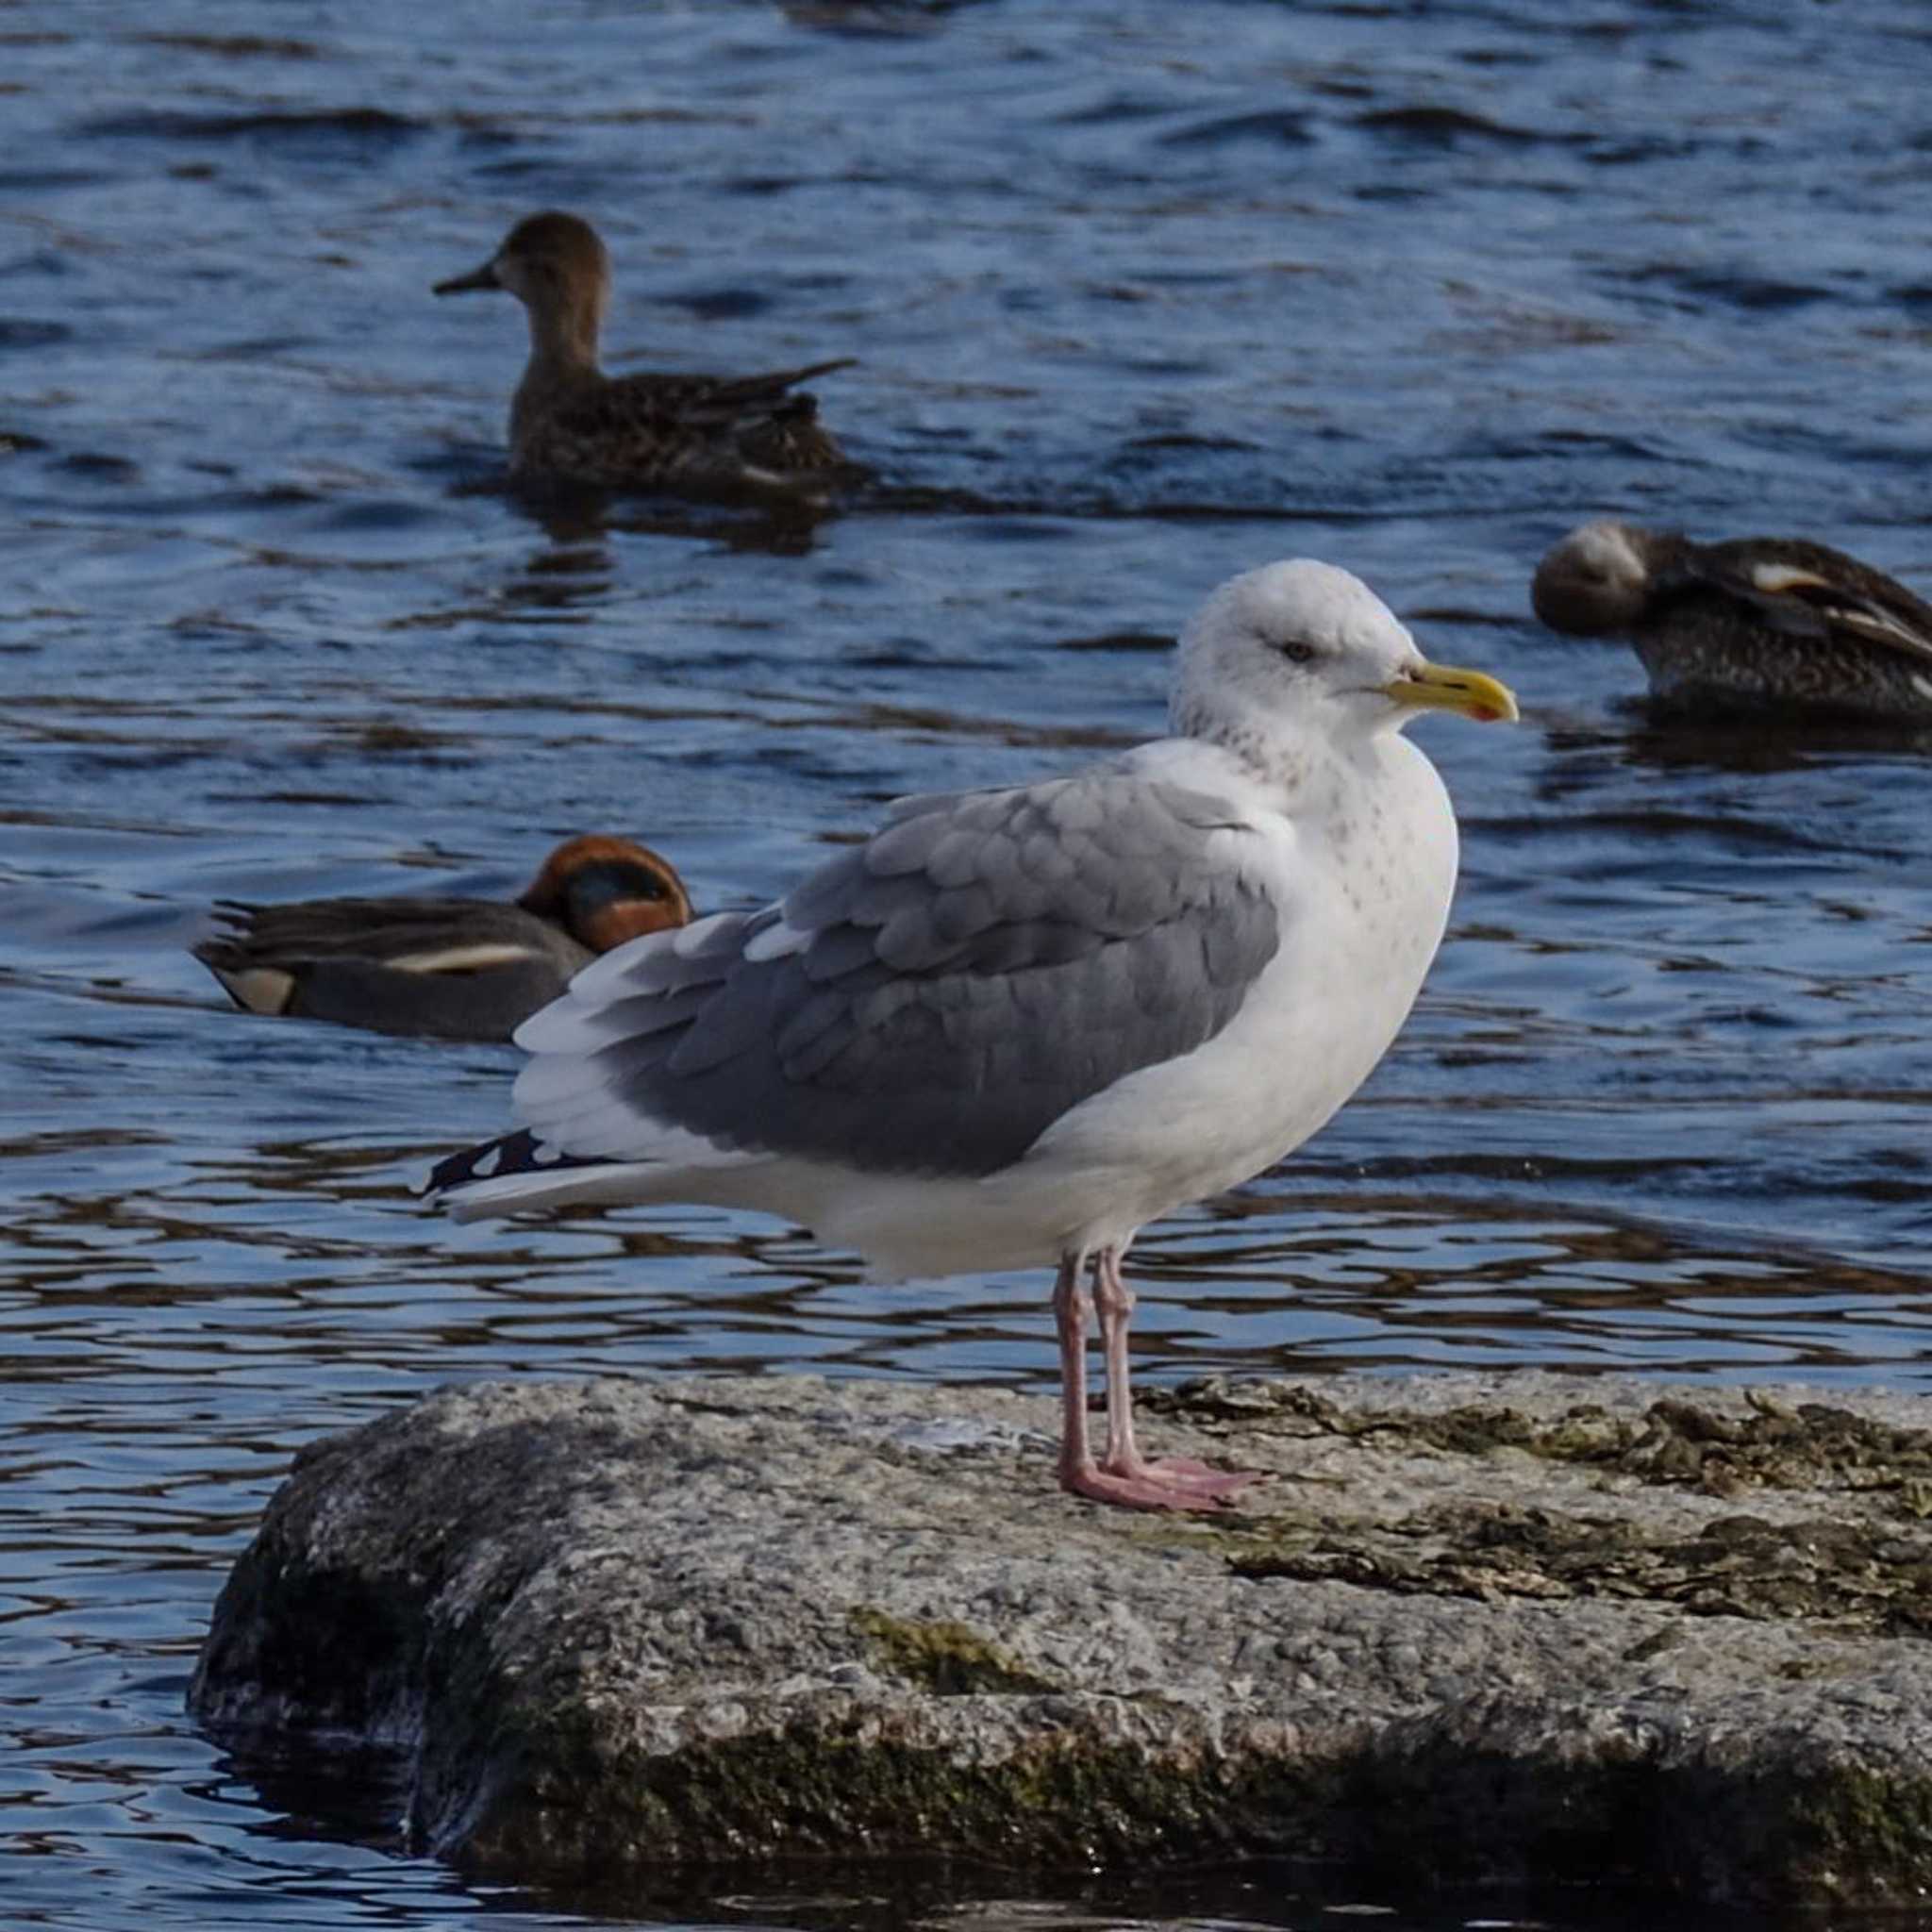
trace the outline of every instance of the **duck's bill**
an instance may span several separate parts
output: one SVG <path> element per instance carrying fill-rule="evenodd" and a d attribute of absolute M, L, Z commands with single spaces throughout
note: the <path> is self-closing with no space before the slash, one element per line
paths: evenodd
<path fill-rule="evenodd" d="M 496 289 L 502 286 L 496 273 L 493 258 L 473 272 L 439 282 L 432 287 L 432 293 L 440 296 L 457 292 Z"/>
<path fill-rule="evenodd" d="M 1382 689 L 1393 701 L 1407 708 L 1452 710 L 1481 722 L 1513 722 L 1521 716 L 1513 691 L 1496 678 L 1477 671 L 1424 662 L 1408 668 Z"/>

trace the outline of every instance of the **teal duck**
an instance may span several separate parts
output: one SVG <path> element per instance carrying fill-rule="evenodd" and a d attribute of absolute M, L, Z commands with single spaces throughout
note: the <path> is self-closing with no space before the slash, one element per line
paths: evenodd
<path fill-rule="evenodd" d="M 560 843 L 514 904 L 448 896 L 341 897 L 275 905 L 224 901 L 214 908 L 224 926 L 192 948 L 242 1009 L 328 1021 L 388 1034 L 469 1040 L 508 1040 L 522 1020 L 560 994 L 580 967 L 635 938 L 690 923 L 692 910 L 684 885 L 669 862 L 643 846 L 614 837 L 589 834 Z"/>

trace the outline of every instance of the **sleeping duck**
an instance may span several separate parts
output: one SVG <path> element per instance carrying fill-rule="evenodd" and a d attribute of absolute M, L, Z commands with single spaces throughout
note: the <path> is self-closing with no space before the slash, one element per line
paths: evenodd
<path fill-rule="evenodd" d="M 1837 550 L 1800 540 L 1753 538 L 1702 545 L 1676 532 L 1648 530 L 1615 521 L 1597 521 L 1577 528 L 1548 552 L 1536 571 L 1531 594 L 1536 614 L 1552 628 L 1571 635 L 1624 637 L 1636 647 L 1656 695 L 1674 704 L 1705 707 L 1805 707 L 1893 720 L 1932 720 L 1932 607 L 1893 579 Z"/>

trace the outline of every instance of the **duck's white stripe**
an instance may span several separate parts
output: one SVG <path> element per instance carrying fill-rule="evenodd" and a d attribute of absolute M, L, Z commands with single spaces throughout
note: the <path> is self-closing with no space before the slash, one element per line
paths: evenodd
<path fill-rule="evenodd" d="M 1833 588 L 1830 578 L 1789 563 L 1761 560 L 1752 564 L 1749 574 L 1755 587 L 1769 594 L 1781 594 L 1806 588 L 1828 590 Z"/>
<path fill-rule="evenodd" d="M 530 948 L 496 941 L 446 947 L 396 956 L 385 963 L 400 971 L 429 974 L 475 972 L 495 967 L 513 965 L 540 957 Z"/>
<path fill-rule="evenodd" d="M 286 1011 L 294 988 L 294 978 L 290 973 L 265 968 L 238 969 L 212 967 L 213 973 L 240 1008 L 259 1014 L 277 1015 Z"/>

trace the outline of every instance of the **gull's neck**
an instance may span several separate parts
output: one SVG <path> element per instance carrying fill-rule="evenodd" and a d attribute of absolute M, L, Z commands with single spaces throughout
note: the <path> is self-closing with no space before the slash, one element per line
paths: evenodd
<path fill-rule="evenodd" d="M 1313 731 L 1297 729 L 1291 723 L 1244 708 L 1237 709 L 1212 704 L 1178 691 L 1170 709 L 1170 731 L 1174 738 L 1216 747 L 1236 760 L 1255 782 L 1291 800 L 1346 762 L 1345 749 Z"/>

